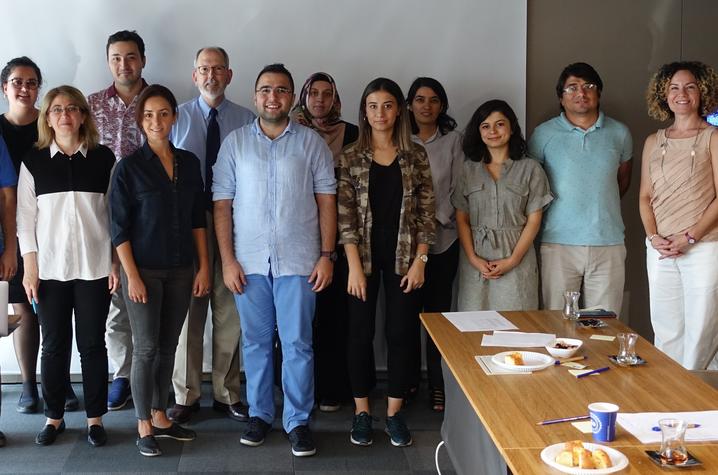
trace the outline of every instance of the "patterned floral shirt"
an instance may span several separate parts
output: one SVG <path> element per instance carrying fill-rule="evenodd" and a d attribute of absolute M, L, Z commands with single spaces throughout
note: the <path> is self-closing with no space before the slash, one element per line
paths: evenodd
<path fill-rule="evenodd" d="M 412 148 L 406 152 L 400 152 L 397 158 L 401 169 L 403 190 L 403 198 L 400 212 L 398 240 L 396 250 L 395 274 L 400 275 L 407 274 L 418 244 L 433 244 L 435 237 L 435 222 L 434 195 L 429 162 L 425 149 L 417 144 L 412 144 Z M 369 172 L 372 161 L 372 152 L 368 150 L 358 150 L 355 144 L 345 148 L 339 157 L 338 186 L 338 225 L 341 244 L 356 244 L 359 248 L 364 273 L 371 276 L 371 239 L 372 219 L 369 201 Z"/>
<path fill-rule="evenodd" d="M 143 135 L 136 121 L 135 112 L 139 94 L 135 97 L 129 105 L 125 105 L 112 83 L 107 89 L 91 94 L 88 98 L 90 109 L 100 136 L 100 143 L 110 148 L 118 160 L 135 152 L 143 144 Z M 143 79 L 143 89 L 148 85 Z"/>

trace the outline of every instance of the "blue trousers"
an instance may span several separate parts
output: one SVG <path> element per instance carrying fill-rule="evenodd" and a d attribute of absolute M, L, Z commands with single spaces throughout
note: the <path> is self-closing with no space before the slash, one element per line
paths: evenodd
<path fill-rule="evenodd" d="M 284 394 L 283 427 L 287 433 L 299 425 L 308 425 L 314 402 L 313 352 L 312 345 L 312 324 L 315 308 L 315 295 L 307 281 L 308 276 L 287 276 L 275 278 L 271 275 L 250 274 L 246 276 L 247 282 L 243 294 L 235 294 L 235 300 L 241 319 L 243 361 L 245 370 L 247 396 L 250 417 L 258 417 L 271 424 L 276 416 L 273 394 L 273 339 L 275 326 L 278 330 L 282 350 L 282 386 Z"/>

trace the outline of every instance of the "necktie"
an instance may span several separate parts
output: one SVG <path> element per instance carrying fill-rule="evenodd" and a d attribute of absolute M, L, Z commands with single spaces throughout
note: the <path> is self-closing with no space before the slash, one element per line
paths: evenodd
<path fill-rule="evenodd" d="M 207 127 L 206 152 L 205 157 L 205 192 L 207 195 L 207 199 L 208 207 L 211 208 L 212 202 L 211 190 L 212 186 L 212 168 L 216 161 L 218 152 L 220 147 L 220 132 L 219 125 L 217 121 L 217 109 L 211 107 L 209 115 L 209 119 Z"/>

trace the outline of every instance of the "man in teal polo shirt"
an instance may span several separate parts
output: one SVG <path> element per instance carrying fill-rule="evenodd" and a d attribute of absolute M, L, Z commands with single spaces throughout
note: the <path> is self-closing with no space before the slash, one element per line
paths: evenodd
<path fill-rule="evenodd" d="M 625 261 L 624 228 L 620 207 L 620 197 L 624 195 L 630 184 L 632 160 L 632 140 L 628 128 L 623 124 L 606 116 L 599 109 L 599 101 L 603 85 L 601 78 L 592 66 L 585 63 L 572 63 L 565 68 L 558 79 L 556 90 L 562 111 L 560 115 L 538 126 L 535 130 L 528 144 L 529 154 L 542 164 L 548 176 L 555 199 L 545 213 L 540 240 L 542 292 L 545 309 L 562 309 L 564 290 L 581 290 L 584 307 L 600 307 L 620 313 L 625 279 Z"/>

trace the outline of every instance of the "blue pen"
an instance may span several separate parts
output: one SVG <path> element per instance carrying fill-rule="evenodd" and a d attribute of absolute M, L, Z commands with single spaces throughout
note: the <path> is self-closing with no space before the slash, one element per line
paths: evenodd
<path fill-rule="evenodd" d="M 38 313 L 37 306 L 37 304 L 34 298 L 35 297 L 31 298 L 31 303 L 33 311 L 36 315 Z"/>
<path fill-rule="evenodd" d="M 689 429 L 694 428 L 698 428 L 702 426 L 699 424 L 691 423 L 686 425 L 686 428 Z M 655 426 L 651 428 L 653 431 L 660 432 L 661 430 L 659 426 Z"/>
<path fill-rule="evenodd" d="M 602 367 L 604 368 L 600 368 L 578 375 L 577 378 L 582 378 L 591 375 L 600 373 L 606 371 L 610 369 L 609 367 Z"/>

